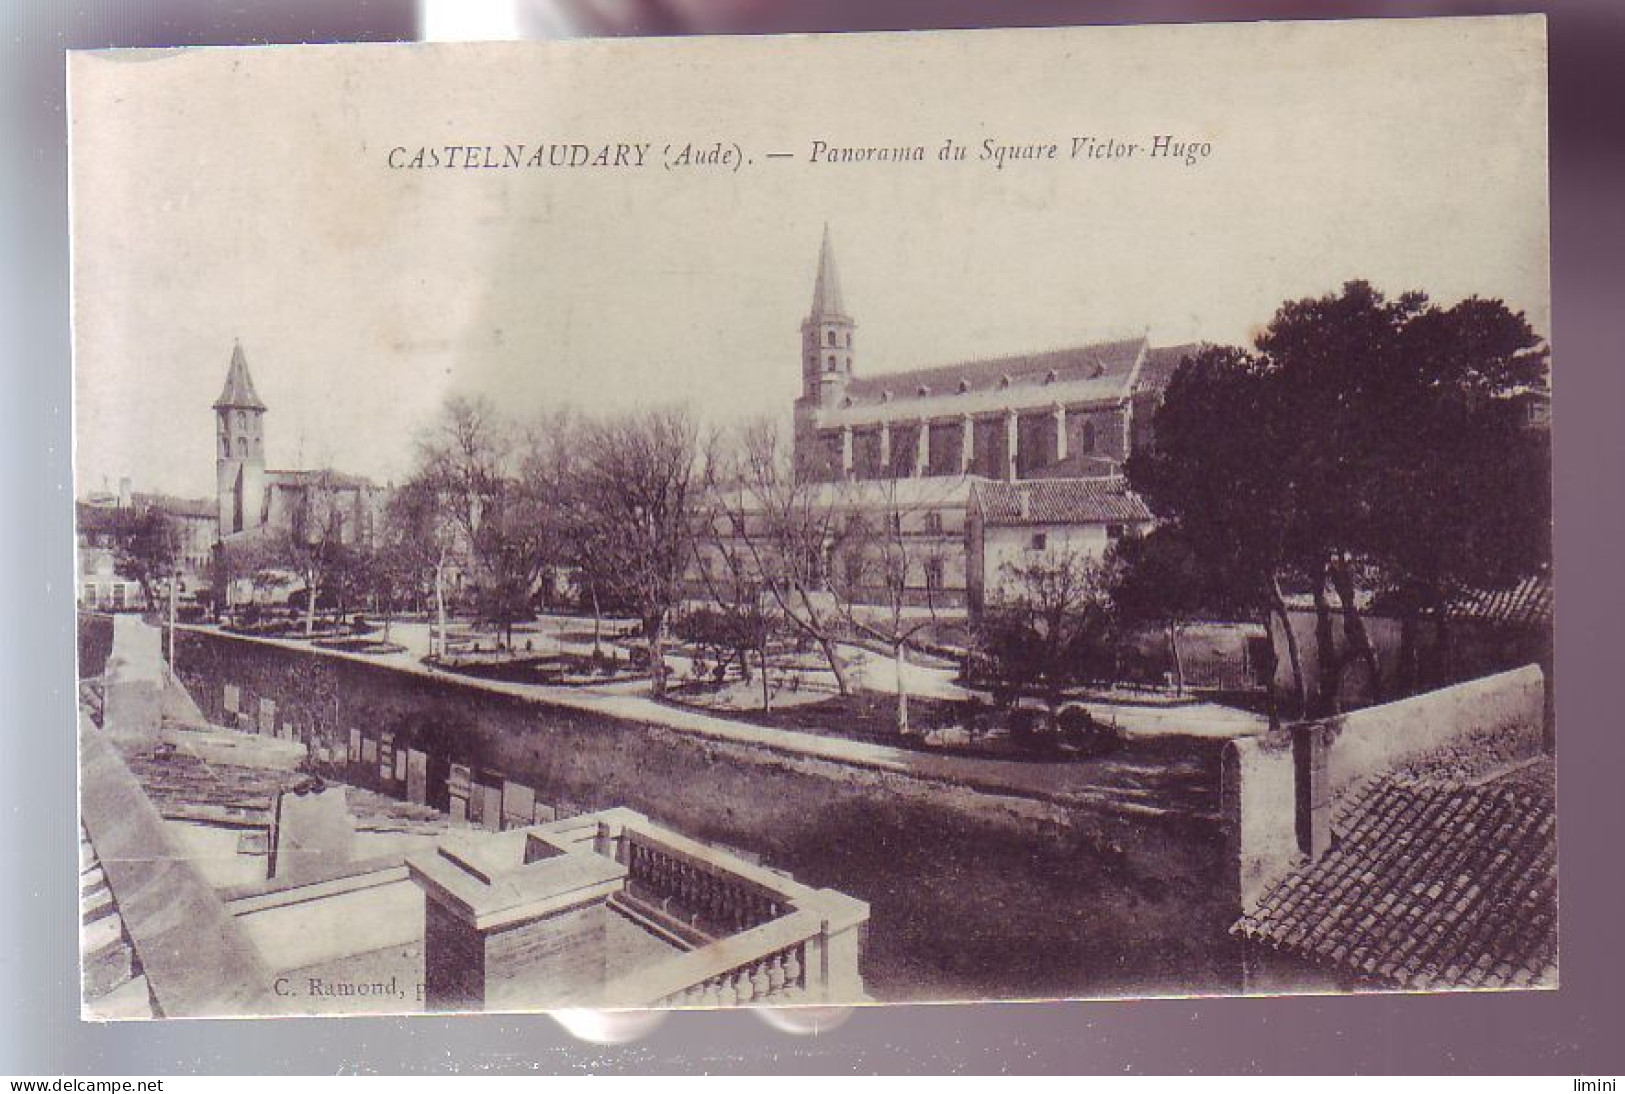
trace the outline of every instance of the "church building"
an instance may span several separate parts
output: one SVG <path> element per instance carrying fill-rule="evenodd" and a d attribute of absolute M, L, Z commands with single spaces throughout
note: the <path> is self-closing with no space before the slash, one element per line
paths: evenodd
<path fill-rule="evenodd" d="M 1082 344 L 1066 348 L 872 375 L 860 373 L 855 319 L 844 298 L 827 225 L 818 258 L 811 307 L 800 328 L 801 393 L 794 403 L 794 470 L 811 507 L 842 511 L 834 526 L 889 527 L 896 546 L 890 568 L 906 572 L 905 589 L 857 589 L 855 603 L 900 601 L 910 608 L 952 617 L 974 612 L 1003 589 L 1002 567 L 1034 552 L 1065 549 L 1100 556 L 1120 537 L 1149 529 L 1153 516 L 1127 488 L 1121 468 L 1129 455 L 1151 442 L 1151 421 L 1175 369 L 1198 345 L 1152 346 L 1145 336 Z M 715 541 L 698 548 L 697 573 L 722 572 L 727 556 L 748 553 Z M 689 587 L 702 598 L 705 583 L 695 580 Z M 730 537 L 713 527 L 709 539 Z"/>
<path fill-rule="evenodd" d="M 214 404 L 217 432 L 217 502 L 219 543 L 227 549 L 264 542 L 273 537 L 285 536 L 307 546 L 332 539 L 347 546 L 369 543 L 381 519 L 388 492 L 362 477 L 331 470 L 268 470 L 266 466 L 265 419 L 268 409 L 257 393 L 240 342 L 233 349 L 224 386 Z"/>
<path fill-rule="evenodd" d="M 1123 460 L 1150 440 L 1151 418 L 1176 367 L 1198 344 L 1153 347 L 1144 335 L 1024 354 L 977 359 L 907 371 L 862 375 L 857 367 L 856 322 L 843 297 L 828 227 L 820 251 L 811 309 L 801 330 L 802 392 L 795 405 L 797 467 L 802 477 L 822 480 L 972 475 L 992 480 L 1094 477 L 1120 475 Z"/>

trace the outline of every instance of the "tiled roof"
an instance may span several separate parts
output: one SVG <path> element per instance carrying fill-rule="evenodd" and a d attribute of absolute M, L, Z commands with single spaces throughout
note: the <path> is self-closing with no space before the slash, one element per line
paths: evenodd
<path fill-rule="evenodd" d="M 847 385 L 846 395 L 854 403 L 879 402 L 887 392 L 894 400 L 921 397 L 921 389 L 932 396 L 993 391 L 1005 386 L 1030 388 L 1052 383 L 1072 383 L 1092 380 L 1121 389 L 1127 382 L 1146 342 L 1145 337 L 1096 343 L 1037 353 L 975 360 L 908 371 L 853 378 Z M 1123 390 L 1116 391 L 1119 396 L 1128 394 Z"/>
<path fill-rule="evenodd" d="M 274 487 L 316 487 L 326 489 L 376 489 L 375 484 L 364 476 L 328 469 L 307 470 L 270 470 L 265 473 L 270 485 Z"/>
<path fill-rule="evenodd" d="M 1391 775 L 1374 780 L 1333 825 L 1333 848 L 1318 860 L 1289 874 L 1231 929 L 1234 934 L 1363 979 L 1408 990 L 1555 986 L 1557 971 L 1557 894 L 1555 812 L 1549 760 L 1486 783 Z"/>
<path fill-rule="evenodd" d="M 1460 597 L 1449 607 L 1450 616 L 1459 619 L 1474 619 L 1492 623 L 1518 626 L 1550 624 L 1552 615 L 1552 590 L 1549 575 L 1534 575 L 1509 588 L 1494 590 L 1476 590 Z"/>
<path fill-rule="evenodd" d="M 1047 479 L 1012 482 L 978 481 L 972 489 L 972 503 L 986 523 L 994 525 L 1124 523 L 1150 520 L 1152 515 L 1143 501 L 1127 488 L 1125 480 L 1118 478 Z"/>
<path fill-rule="evenodd" d="M 217 509 L 217 502 L 207 499 L 189 498 L 158 494 L 136 493 L 132 499 L 136 507 L 142 509 L 155 509 L 174 516 L 215 518 L 218 514 Z"/>
<path fill-rule="evenodd" d="M 1149 348 L 1136 380 L 1134 394 L 1139 395 L 1159 394 L 1166 389 L 1179 365 L 1187 357 L 1201 350 L 1204 343 L 1188 343 L 1174 346 Z"/>

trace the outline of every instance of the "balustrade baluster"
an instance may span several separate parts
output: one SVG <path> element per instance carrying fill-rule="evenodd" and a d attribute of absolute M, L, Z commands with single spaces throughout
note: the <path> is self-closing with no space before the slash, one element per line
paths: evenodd
<path fill-rule="evenodd" d="M 772 955 L 767 961 L 767 972 L 769 984 L 769 995 L 777 994 L 785 986 L 784 955 L 782 952 Z"/>
<path fill-rule="evenodd" d="M 801 988 L 803 984 L 802 976 L 803 972 L 802 958 L 804 943 L 796 946 L 787 951 L 785 957 L 785 980 L 788 987 L 795 988 Z"/>
<path fill-rule="evenodd" d="M 734 985 L 739 1005 L 748 1005 L 755 997 L 755 990 L 748 969 L 743 968 L 735 971 L 734 978 Z"/>
<path fill-rule="evenodd" d="M 769 995 L 771 988 L 771 981 L 767 969 L 770 958 L 756 962 L 751 968 L 749 977 L 753 991 L 753 999 L 762 1000 Z"/>

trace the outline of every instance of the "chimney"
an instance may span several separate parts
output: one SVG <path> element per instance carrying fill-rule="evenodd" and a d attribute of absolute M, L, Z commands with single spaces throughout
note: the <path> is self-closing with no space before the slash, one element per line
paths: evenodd
<path fill-rule="evenodd" d="M 124 476 L 119 479 L 118 500 L 118 508 L 127 509 L 131 507 L 133 502 L 133 488 L 132 479 L 128 476 Z"/>
<path fill-rule="evenodd" d="M 1321 722 L 1312 722 L 1292 726 L 1292 745 L 1295 779 L 1295 816 L 1299 849 L 1313 862 L 1330 850 L 1332 805 L 1328 759 L 1333 725 Z"/>

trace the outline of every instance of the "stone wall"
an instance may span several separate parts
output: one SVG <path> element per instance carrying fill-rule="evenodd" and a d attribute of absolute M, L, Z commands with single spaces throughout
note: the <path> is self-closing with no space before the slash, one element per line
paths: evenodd
<path fill-rule="evenodd" d="M 78 617 L 78 675 L 80 679 L 89 679 L 103 675 L 112 649 L 113 635 L 113 616 L 101 613 L 81 612 Z"/>
<path fill-rule="evenodd" d="M 1242 905 L 1249 906 L 1307 852 L 1306 841 L 1325 824 L 1340 798 L 1362 780 L 1393 769 L 1416 758 L 1463 746 L 1480 755 L 1492 750 L 1508 762 L 1538 754 L 1544 743 L 1545 681 L 1540 667 L 1530 665 L 1318 722 L 1302 723 L 1275 737 L 1234 740 L 1226 746 L 1222 775 L 1221 804 Z"/>
<path fill-rule="evenodd" d="M 733 741 L 510 695 L 469 682 L 205 631 L 183 631 L 178 644 L 182 678 L 213 722 L 236 724 L 223 705 L 230 684 L 239 710 L 257 710 L 263 697 L 276 704 L 276 727 L 304 740 L 327 772 L 350 782 L 405 796 L 405 783 L 384 777 L 381 744 L 427 753 L 427 798 L 446 808 L 451 764 L 467 765 L 482 785 L 521 782 L 561 816 L 624 804 L 693 838 L 743 851 L 811 886 L 837 888 L 872 904 L 863 967 L 866 989 L 879 1000 L 1044 997 L 1236 989 L 1240 960 L 1225 931 L 1236 912 L 1223 879 L 1224 843 L 1216 818 L 1070 808 L 1046 798 L 994 795 L 936 778 L 844 763 L 756 743 Z M 351 734 L 373 745 L 351 763 Z"/>

